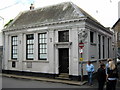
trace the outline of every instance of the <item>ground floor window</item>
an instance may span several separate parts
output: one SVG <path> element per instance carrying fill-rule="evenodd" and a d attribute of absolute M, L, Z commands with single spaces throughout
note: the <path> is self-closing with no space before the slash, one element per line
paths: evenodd
<path fill-rule="evenodd" d="M 12 54 L 11 57 L 13 59 L 17 59 L 18 58 L 17 54 L 18 56 L 18 37 L 16 36 L 12 36 L 11 41 L 11 45 L 12 43 L 11 47 L 12 45 L 11 50 L 12 48 L 11 53 Z"/>
<path fill-rule="evenodd" d="M 46 60 L 47 58 L 47 37 L 46 33 L 39 33 L 38 36 L 38 59 L 41 60 Z"/>
<path fill-rule="evenodd" d="M 26 59 L 31 60 L 33 60 L 34 56 L 34 35 L 32 34 L 28 34 L 26 37 Z"/>

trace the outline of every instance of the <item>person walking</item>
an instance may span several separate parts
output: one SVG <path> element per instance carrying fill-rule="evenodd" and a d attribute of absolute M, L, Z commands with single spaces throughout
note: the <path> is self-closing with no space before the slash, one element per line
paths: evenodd
<path fill-rule="evenodd" d="M 97 71 L 97 75 L 98 85 L 98 90 L 103 90 L 106 80 L 106 75 L 105 68 L 105 64 L 103 63 L 101 63 L 100 66 Z"/>
<path fill-rule="evenodd" d="M 93 83 L 92 81 L 94 69 L 93 63 L 92 65 L 90 61 L 88 61 L 86 66 L 86 70 L 88 74 L 88 81 L 89 85 L 92 85 Z"/>
<path fill-rule="evenodd" d="M 107 72 L 107 83 L 106 90 L 116 90 L 116 85 L 118 77 L 118 71 L 116 66 L 113 61 L 109 61 L 109 66 Z"/>

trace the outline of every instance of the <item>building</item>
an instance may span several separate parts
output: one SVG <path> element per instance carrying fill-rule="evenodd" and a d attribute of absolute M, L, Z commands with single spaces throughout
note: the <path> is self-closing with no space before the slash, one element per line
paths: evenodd
<path fill-rule="evenodd" d="M 116 42 L 116 46 L 118 55 L 120 56 L 120 17 L 117 22 L 113 25 L 112 30 L 113 28 L 114 32 L 116 39 L 115 37 Z"/>
<path fill-rule="evenodd" d="M 20 13 L 7 28 L 3 29 L 4 47 L 4 54 L 3 71 L 6 72 L 19 72 L 40 75 L 50 76 L 57 77 L 62 74 L 65 73 L 72 79 L 79 79 L 80 76 L 85 75 L 86 75 L 85 65 L 88 60 L 92 61 L 95 66 L 96 70 L 97 70 L 99 62 L 99 60 L 106 61 L 107 58 L 113 58 L 113 50 L 112 41 L 113 33 L 108 29 L 103 26 L 96 20 L 83 10 L 77 6 L 70 2 L 67 2 L 55 5 L 37 9 L 25 11 Z M 80 49 L 81 43 L 83 43 L 84 47 Z M 81 70 L 81 65 L 83 68 L 83 73 Z M 82 52 L 82 57 L 81 55 Z"/>

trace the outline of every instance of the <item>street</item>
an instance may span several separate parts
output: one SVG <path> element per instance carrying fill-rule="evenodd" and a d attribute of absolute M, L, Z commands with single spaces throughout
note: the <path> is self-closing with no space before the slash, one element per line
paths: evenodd
<path fill-rule="evenodd" d="M 93 88 L 97 89 L 97 82 L 98 81 L 94 80 L 93 86 L 90 86 L 87 84 L 81 86 L 75 85 L 71 85 L 59 83 L 55 83 L 42 81 L 38 81 L 25 79 L 12 78 L 6 77 L 2 77 L 2 88 Z M 119 87 L 120 89 L 120 80 L 118 84 L 117 82 L 117 89 Z"/>
<path fill-rule="evenodd" d="M 60 83 L 56 83 L 43 81 L 38 81 L 34 80 L 24 79 L 12 78 L 3 76 L 3 77 L 0 77 L 0 80 L 2 78 L 2 88 L 79 88 L 83 89 L 87 88 L 88 89 L 89 88 L 97 90 L 98 84 L 96 79 L 93 80 L 93 86 L 89 86 L 86 82 L 86 84 L 81 86 L 77 85 L 72 85 Z M 117 89 L 119 90 L 120 88 L 120 77 L 117 83 Z M 118 67 L 119 73 L 120 71 L 120 65 L 119 63 Z M 120 76 L 120 73 L 119 74 Z"/>

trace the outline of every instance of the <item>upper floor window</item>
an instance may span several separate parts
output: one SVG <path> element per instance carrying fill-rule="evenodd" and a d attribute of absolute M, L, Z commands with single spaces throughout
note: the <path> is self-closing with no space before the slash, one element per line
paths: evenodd
<path fill-rule="evenodd" d="M 120 41 L 120 32 L 118 32 L 118 41 Z"/>
<path fill-rule="evenodd" d="M 13 59 L 17 59 L 18 57 L 18 37 L 16 36 L 12 36 L 11 41 L 12 46 L 11 44 L 12 47 L 10 48 L 12 49 L 11 52 L 11 58 Z"/>
<path fill-rule="evenodd" d="M 46 33 L 39 33 L 38 36 L 38 58 L 41 60 L 46 60 L 47 58 L 47 37 Z"/>
<path fill-rule="evenodd" d="M 33 60 L 34 56 L 33 57 L 34 51 L 34 35 L 32 34 L 28 34 L 26 37 L 26 59 Z"/>
<path fill-rule="evenodd" d="M 94 43 L 94 32 L 90 31 L 90 42 L 93 43 Z"/>
<path fill-rule="evenodd" d="M 58 32 L 59 36 L 59 42 L 69 42 L 69 30 L 65 30 L 67 31 L 60 31 Z"/>

